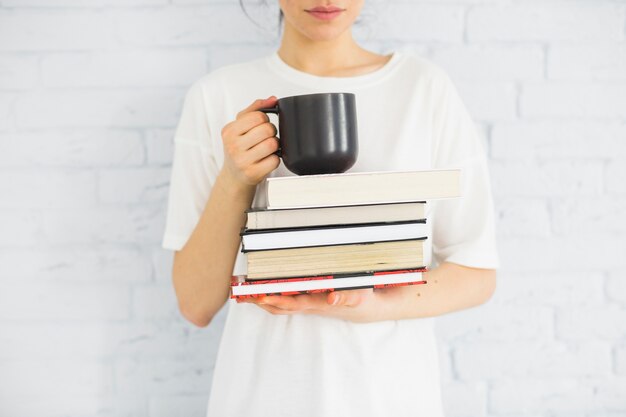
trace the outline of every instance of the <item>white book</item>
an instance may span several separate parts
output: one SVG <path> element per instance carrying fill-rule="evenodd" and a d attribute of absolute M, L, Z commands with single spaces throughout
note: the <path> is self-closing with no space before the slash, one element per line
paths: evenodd
<path fill-rule="evenodd" d="M 429 233 L 424 219 L 416 222 L 407 222 L 355 225 L 311 228 L 289 229 L 274 229 L 263 231 L 246 231 L 242 233 L 242 252 L 281 249 L 339 245 L 362 243 L 396 241 L 426 238 Z"/>
<path fill-rule="evenodd" d="M 416 220 L 425 218 L 425 202 L 401 203 L 329 207 L 272 210 L 262 209 L 251 209 L 247 211 L 246 229 L 254 230 L 259 229 L 290 228 L 332 225 L 395 222 Z"/>
<path fill-rule="evenodd" d="M 244 296 L 266 294 L 264 295 L 300 292 L 301 293 L 324 290 L 331 290 L 353 288 L 366 288 L 390 286 L 395 286 L 401 284 L 416 283 L 424 283 L 421 271 L 410 270 L 408 271 L 398 271 L 397 273 L 377 274 L 367 273 L 346 277 L 337 277 L 329 276 L 312 279 L 287 279 L 254 283 L 246 282 L 244 277 L 237 276 L 233 278 L 231 285 L 231 298 Z"/>
<path fill-rule="evenodd" d="M 460 197 L 460 170 L 455 168 L 450 170 L 400 171 L 366 172 L 276 177 L 267 178 L 266 196 L 268 209 L 279 209 L 313 207 L 345 206 L 369 204 L 378 204 L 422 201 L 434 199 Z"/>

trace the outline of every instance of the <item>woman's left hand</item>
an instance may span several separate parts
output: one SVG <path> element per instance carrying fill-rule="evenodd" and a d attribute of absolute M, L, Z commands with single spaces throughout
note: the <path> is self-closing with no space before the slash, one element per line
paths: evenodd
<path fill-rule="evenodd" d="M 333 291 L 329 293 L 302 294 L 290 296 L 268 296 L 244 299 L 239 302 L 247 302 L 255 304 L 272 314 L 281 315 L 304 314 L 313 314 L 357 322 L 367 322 L 379 320 L 382 314 L 379 290 L 367 289 L 351 290 Z"/>

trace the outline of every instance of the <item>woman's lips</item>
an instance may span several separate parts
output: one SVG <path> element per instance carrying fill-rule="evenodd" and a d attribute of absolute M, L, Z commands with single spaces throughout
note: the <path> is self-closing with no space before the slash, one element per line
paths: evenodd
<path fill-rule="evenodd" d="M 317 18 L 321 20 L 331 20 L 335 18 L 345 10 L 335 10 L 326 12 L 322 11 L 307 10 L 308 13 Z"/>

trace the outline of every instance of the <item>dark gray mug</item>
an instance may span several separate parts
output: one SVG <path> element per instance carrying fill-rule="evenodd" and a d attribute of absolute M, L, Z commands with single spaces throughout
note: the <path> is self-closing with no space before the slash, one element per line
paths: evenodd
<path fill-rule="evenodd" d="M 347 171 L 356 161 L 358 154 L 358 142 L 355 95 L 351 93 L 317 93 L 279 98 L 275 107 L 258 110 L 267 113 L 273 113 L 278 115 L 279 147 L 277 154 L 281 157 L 286 168 L 298 175 L 341 173 Z"/>

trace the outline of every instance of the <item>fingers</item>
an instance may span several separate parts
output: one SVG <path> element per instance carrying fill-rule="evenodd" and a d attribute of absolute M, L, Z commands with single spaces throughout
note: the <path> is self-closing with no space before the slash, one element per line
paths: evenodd
<path fill-rule="evenodd" d="M 274 95 L 267 99 L 258 99 L 237 114 L 237 118 L 224 126 L 221 131 L 225 156 L 224 166 L 237 180 L 249 185 L 256 185 L 271 172 L 279 166 L 280 162 L 279 157 L 273 154 L 279 149 L 278 141 L 276 137 L 276 127 L 269 120 L 267 115 L 257 109 L 273 107 L 278 100 Z"/>
<path fill-rule="evenodd" d="M 275 143 L 277 140 L 276 134 L 277 134 L 276 126 L 269 122 L 267 122 L 256 126 L 247 132 L 242 136 L 238 138 L 239 146 L 243 151 L 251 149 L 265 140 L 269 138 L 273 138 Z"/>
<path fill-rule="evenodd" d="M 241 136 L 258 126 L 269 122 L 269 117 L 264 113 L 257 110 L 272 107 L 276 104 L 277 100 L 276 96 L 270 96 L 270 98 L 264 99 L 258 99 L 243 110 L 238 113 L 235 120 L 230 122 L 223 127 L 222 132 L 222 137 L 231 136 Z M 269 137 L 275 135 L 275 133 L 270 133 Z M 269 136 L 263 136 L 264 138 Z"/>
<path fill-rule="evenodd" d="M 265 99 L 258 99 L 253 102 L 247 107 L 239 112 L 237 114 L 236 118 L 239 119 L 247 113 L 253 112 L 263 108 L 272 107 L 276 104 L 277 98 L 273 95 Z"/>
<path fill-rule="evenodd" d="M 357 290 L 352 290 L 334 291 L 329 294 L 327 300 L 328 304 L 335 306 L 355 307 L 361 304 L 370 294 L 374 290 L 370 289 L 361 289 Z"/>
<path fill-rule="evenodd" d="M 304 310 L 310 308 L 307 297 L 306 295 L 299 295 L 295 296 L 269 296 L 264 298 L 259 304 L 267 306 L 271 306 L 287 312 L 292 312 Z"/>

